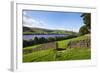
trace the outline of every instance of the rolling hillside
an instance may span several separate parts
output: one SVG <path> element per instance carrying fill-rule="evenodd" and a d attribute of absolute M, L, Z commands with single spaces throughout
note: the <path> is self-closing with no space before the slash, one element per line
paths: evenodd
<path fill-rule="evenodd" d="M 71 31 L 59 30 L 53 30 L 41 28 L 34 28 L 30 27 L 32 28 L 23 26 L 23 34 L 78 34 L 75 32 Z"/>

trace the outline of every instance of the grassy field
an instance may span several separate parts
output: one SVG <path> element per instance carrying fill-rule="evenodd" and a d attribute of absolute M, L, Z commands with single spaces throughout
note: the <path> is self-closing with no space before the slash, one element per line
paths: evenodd
<path fill-rule="evenodd" d="M 86 36 L 83 36 L 71 39 L 60 41 L 58 41 L 58 47 L 60 48 L 66 48 L 67 49 L 66 50 L 58 51 L 51 48 L 47 49 L 48 50 L 44 50 L 36 51 L 31 53 L 25 54 L 23 54 L 23 62 L 34 62 L 49 61 L 57 61 L 72 60 L 80 60 L 87 59 L 91 59 L 91 49 L 89 48 L 67 48 L 65 47 L 67 47 L 68 42 L 73 41 L 83 40 L 89 38 L 87 36 L 89 35 L 84 35 Z M 32 49 L 34 47 L 41 46 L 39 45 L 35 46 L 34 46 L 23 48 L 26 49 Z"/>
<path fill-rule="evenodd" d="M 52 49 L 44 50 L 39 51 L 27 54 L 24 54 L 23 57 L 23 62 L 38 62 L 41 61 L 39 62 L 44 61 L 56 61 L 69 60 L 77 60 L 90 59 L 91 57 L 91 50 L 88 48 L 77 48 L 79 49 L 71 48 L 73 49 L 69 49 L 62 51 L 56 51 Z"/>
<path fill-rule="evenodd" d="M 83 40 L 89 38 L 88 36 L 91 36 L 87 34 L 88 35 L 81 36 L 76 38 L 68 39 L 69 40 L 58 41 L 58 47 L 61 48 L 67 48 L 67 44 L 71 41 L 76 41 Z"/>
<path fill-rule="evenodd" d="M 23 62 L 32 62 L 35 61 L 33 62 L 44 61 L 51 61 L 55 60 L 55 51 L 53 49 L 49 49 L 47 50 L 43 50 L 31 53 L 27 54 L 24 54 L 23 57 Z"/>
<path fill-rule="evenodd" d="M 58 55 L 56 59 L 59 61 L 66 60 L 77 60 L 90 59 L 91 57 L 91 50 L 88 48 L 78 48 L 74 49 L 76 48 L 72 48 L 70 49 L 66 49 L 68 50 L 58 52 Z"/>

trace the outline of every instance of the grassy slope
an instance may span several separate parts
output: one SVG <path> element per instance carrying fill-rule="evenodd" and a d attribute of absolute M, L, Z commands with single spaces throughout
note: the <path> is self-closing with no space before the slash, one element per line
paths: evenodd
<path fill-rule="evenodd" d="M 56 60 L 60 60 L 58 61 L 63 60 L 77 60 L 90 59 L 91 57 L 91 50 L 88 48 L 80 48 L 76 49 L 74 48 L 70 48 L 72 49 L 68 49 L 62 52 L 60 52 L 60 56 L 56 58 L 58 59 Z M 58 54 L 59 54 L 59 53 L 58 52 Z"/>
<path fill-rule="evenodd" d="M 66 48 L 68 43 L 71 41 L 76 41 L 83 40 L 91 37 L 90 36 L 89 34 L 75 38 L 66 40 L 60 41 L 58 41 L 59 48 Z"/>
<path fill-rule="evenodd" d="M 59 51 L 61 52 L 57 51 L 53 50 L 54 49 L 43 50 L 31 53 L 27 54 L 24 54 L 23 57 L 23 62 L 32 62 L 47 61 L 54 61 L 59 60 L 57 61 L 66 60 L 77 60 L 86 59 L 90 59 L 91 57 L 91 49 L 87 48 L 77 48 L 79 49 L 75 48 L 70 48 L 72 49 L 67 49 L 63 51 Z M 83 36 L 71 39 L 68 40 L 58 41 L 58 44 L 60 48 L 66 48 L 66 46 L 69 41 L 73 41 L 82 40 L 88 38 L 88 35 L 84 35 L 86 36 Z M 33 46 L 29 47 L 28 46 L 28 50 L 30 48 L 31 50 L 32 47 Z"/>
<path fill-rule="evenodd" d="M 41 28 L 35 28 L 23 27 L 23 34 L 76 34 L 76 32 L 71 31 L 59 30 L 53 30 Z"/>
<path fill-rule="evenodd" d="M 26 50 L 30 49 L 35 48 L 41 45 L 42 44 L 39 45 L 31 46 L 23 48 L 24 50 L 28 49 Z"/>
<path fill-rule="evenodd" d="M 34 62 L 43 61 L 51 61 L 55 60 L 54 51 L 53 49 L 49 49 L 47 50 L 43 50 L 31 53 L 27 54 L 24 54 L 23 57 L 23 62 L 29 62 L 36 61 Z"/>
<path fill-rule="evenodd" d="M 68 49 L 64 51 L 60 51 L 60 52 L 52 50 L 53 49 L 39 51 L 27 54 L 24 54 L 23 57 L 23 62 L 35 62 L 48 61 L 58 61 L 71 60 L 79 60 L 90 59 L 91 57 L 91 50 L 87 48 L 82 49 L 84 48 L 81 49 L 81 48 L 76 49 L 72 48 L 73 49 Z"/>

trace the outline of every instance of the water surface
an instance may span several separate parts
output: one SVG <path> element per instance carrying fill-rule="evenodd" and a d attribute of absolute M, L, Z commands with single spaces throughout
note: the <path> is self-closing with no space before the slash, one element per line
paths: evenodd
<path fill-rule="evenodd" d="M 42 37 L 46 38 L 53 37 L 63 37 L 68 35 L 66 34 L 48 34 L 50 35 L 46 34 L 48 35 L 44 34 L 40 34 L 42 35 L 23 35 L 23 39 L 26 40 L 34 39 L 36 37 L 41 38 Z"/>

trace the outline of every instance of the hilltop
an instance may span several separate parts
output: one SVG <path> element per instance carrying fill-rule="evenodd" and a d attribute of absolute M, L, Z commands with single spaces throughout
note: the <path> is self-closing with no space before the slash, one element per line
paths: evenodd
<path fill-rule="evenodd" d="M 77 32 L 70 31 L 66 30 L 54 30 L 42 28 L 38 28 L 28 27 L 23 26 L 23 34 L 67 34 L 71 35 L 72 34 L 77 34 Z"/>

